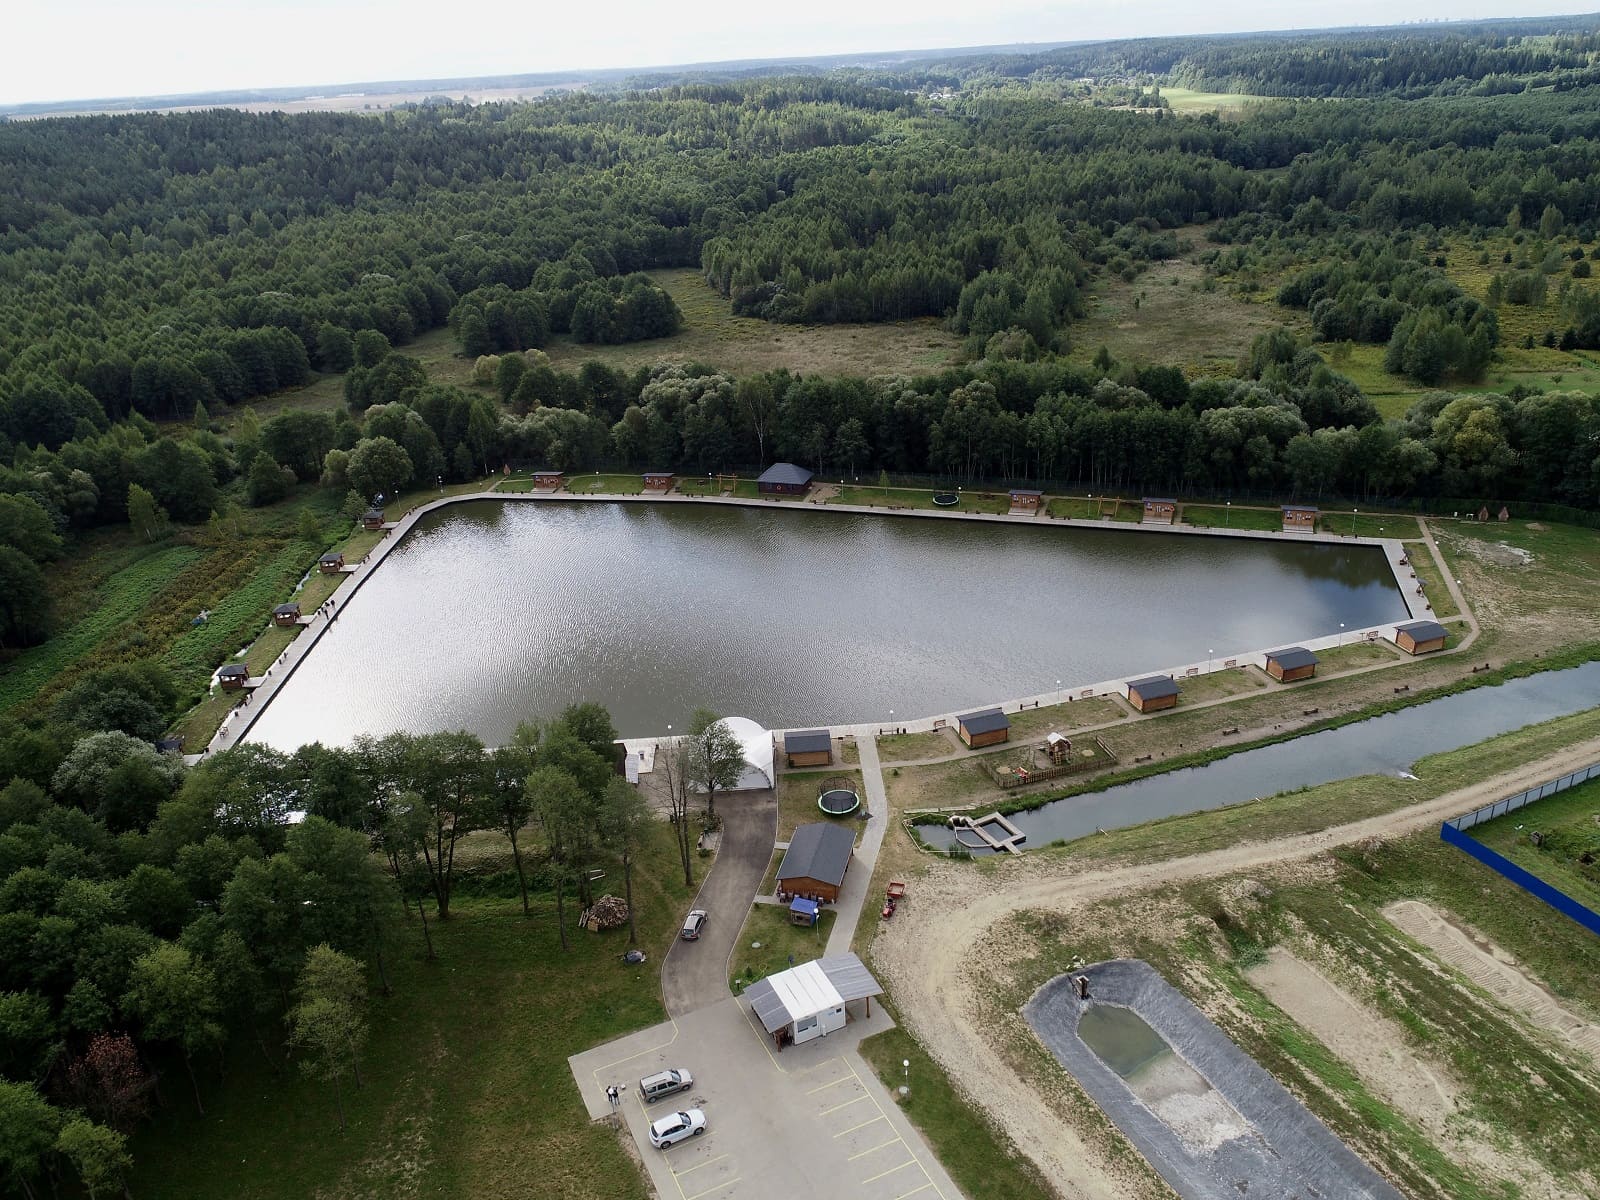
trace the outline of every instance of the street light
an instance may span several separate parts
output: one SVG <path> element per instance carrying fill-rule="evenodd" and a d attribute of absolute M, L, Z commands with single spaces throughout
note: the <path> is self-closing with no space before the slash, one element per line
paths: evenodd
<path fill-rule="evenodd" d="M 1340 622 L 1339 625 L 1340 630 L 1339 643 L 1342 647 L 1345 627 L 1346 627 L 1344 622 Z"/>
<path fill-rule="evenodd" d="M 1231 500 L 1225 502 L 1225 528 L 1231 528 Z"/>
<path fill-rule="evenodd" d="M 1359 509 L 1353 508 L 1352 511 L 1352 537 L 1354 537 L 1356 533 L 1356 526 L 1358 513 Z"/>

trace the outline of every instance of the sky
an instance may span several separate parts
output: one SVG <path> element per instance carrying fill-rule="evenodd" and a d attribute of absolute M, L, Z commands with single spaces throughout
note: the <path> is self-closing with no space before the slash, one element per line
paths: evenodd
<path fill-rule="evenodd" d="M 1378 24 L 1481 17 L 1587 12 L 1600 6 L 1595 0 L 1388 0 L 1351 0 L 1335 5 L 1309 0 L 1233 0 L 1211 5 L 1175 0 L 827 0 L 785 5 L 749 0 L 473 0 L 459 6 L 426 0 L 22 0 L 6 16 L 0 36 L 0 104 L 394 80 L 662 65 L 737 59 L 1178 34 Z"/>

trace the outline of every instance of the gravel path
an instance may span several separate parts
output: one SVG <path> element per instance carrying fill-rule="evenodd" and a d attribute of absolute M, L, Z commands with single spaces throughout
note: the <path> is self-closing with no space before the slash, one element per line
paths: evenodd
<path fill-rule="evenodd" d="M 996 957 L 1009 953 L 990 928 L 1014 913 L 1033 909 L 1065 914 L 1109 897 L 1309 858 L 1337 845 L 1409 833 L 1600 758 L 1600 739 L 1594 739 L 1511 772 L 1406 809 L 1319 832 L 1235 846 L 1190 857 L 1087 871 L 1057 856 L 1041 855 L 1006 861 L 998 870 L 980 871 L 967 864 L 933 861 L 917 885 L 917 902 L 881 928 L 872 950 L 875 969 L 897 1002 L 904 1021 L 963 1091 L 980 1102 L 1023 1150 L 1067 1194 L 1089 1198 L 1143 1195 L 1143 1185 L 1124 1180 L 1124 1172 L 1039 1103 L 1036 1087 L 1012 1069 L 985 1040 L 984 996 Z"/>

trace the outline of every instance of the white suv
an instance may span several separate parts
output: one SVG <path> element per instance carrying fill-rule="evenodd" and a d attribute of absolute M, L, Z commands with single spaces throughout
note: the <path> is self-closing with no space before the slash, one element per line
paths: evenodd
<path fill-rule="evenodd" d="M 676 1143 L 704 1133 L 706 1128 L 706 1118 L 702 1110 L 694 1108 L 673 1113 L 659 1119 L 650 1126 L 649 1136 L 652 1146 L 664 1149 Z"/>

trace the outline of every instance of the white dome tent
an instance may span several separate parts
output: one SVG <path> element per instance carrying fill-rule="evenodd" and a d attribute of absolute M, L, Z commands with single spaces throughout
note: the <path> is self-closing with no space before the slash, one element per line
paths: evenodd
<path fill-rule="evenodd" d="M 774 741 L 771 733 L 753 720 L 742 717 L 725 717 L 718 723 L 739 740 L 743 752 L 744 768 L 737 783 L 727 790 L 736 791 L 771 789 L 775 784 L 774 755 Z"/>

